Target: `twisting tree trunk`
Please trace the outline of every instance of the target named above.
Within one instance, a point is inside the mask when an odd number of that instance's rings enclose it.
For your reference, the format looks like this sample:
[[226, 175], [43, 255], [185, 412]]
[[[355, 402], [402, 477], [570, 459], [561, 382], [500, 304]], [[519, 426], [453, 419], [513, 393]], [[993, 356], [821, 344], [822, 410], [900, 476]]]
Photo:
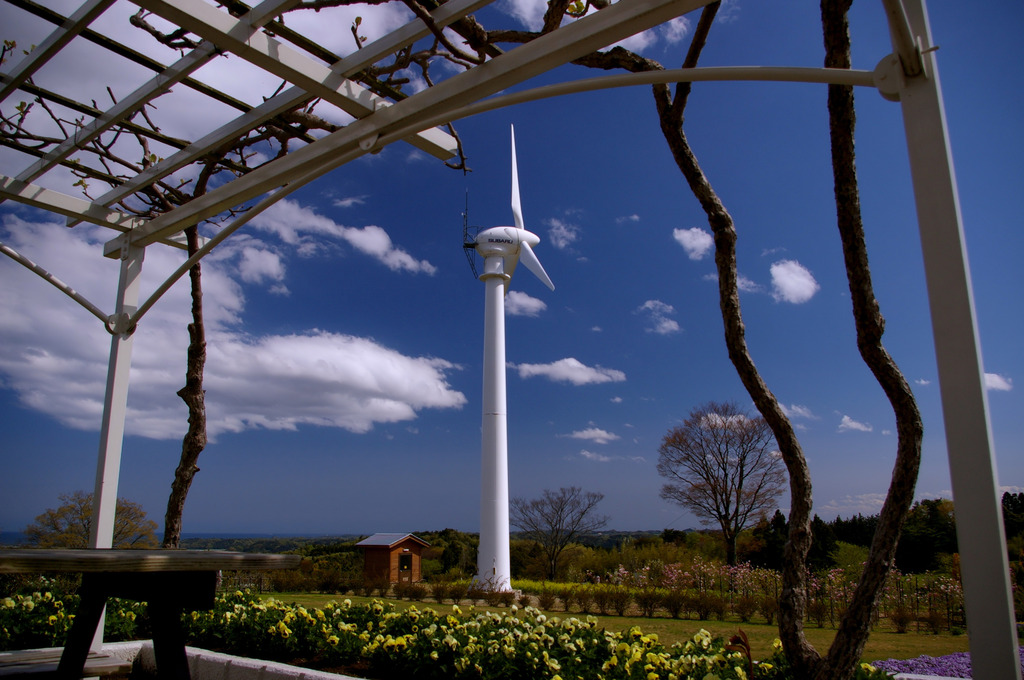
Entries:
[[[165, 526], [163, 542], [163, 548], [178, 548], [180, 543], [183, 511], [187, 495], [194, 477], [199, 470], [197, 461], [207, 442], [206, 427], [206, 417], [203, 381], [206, 353], [206, 346], [202, 304], [201, 269], [198, 261], [190, 270], [190, 275], [193, 321], [188, 327], [190, 342], [187, 353], [186, 380], [184, 387], [176, 393], [188, 406], [188, 429], [182, 443], [182, 452], [175, 475], [165, 517]], [[186, 229], [189, 256], [198, 250], [198, 230], [195, 225]]]
[[[809, 676], [820, 660], [820, 656], [805, 637], [803, 624], [807, 601], [806, 576], [806, 559], [811, 546], [811, 521], [812, 499], [811, 477], [799, 440], [776, 398], [760, 375], [747, 347], [739, 297], [736, 251], [737, 234], [733, 220], [704, 174], [682, 128], [686, 101], [690, 90], [689, 83], [679, 83], [673, 99], [666, 85], [655, 86], [654, 91], [662, 131], [675, 160], [691, 190], [702, 206], [714, 235], [720, 304], [729, 356], [742, 382], [774, 434], [789, 475], [790, 496], [789, 537], [785, 549], [779, 616], [780, 636], [791, 664], [800, 675]], [[683, 67], [694, 68], [718, 7], [717, 3], [705, 8]]]
[[[884, 320], [873, 292], [860, 208], [855, 162], [854, 137], [855, 121], [853, 87], [829, 85], [828, 106], [837, 215], [856, 327], [858, 349], [888, 398], [896, 417], [898, 438], [897, 455], [888, 492], [861, 579], [843, 617], [824, 664], [819, 668], [816, 677], [820, 680], [849, 677], [854, 671], [868, 637], [870, 618], [893, 560], [900, 531], [912, 504], [920, 462], [923, 425], [912, 391], [901, 372], [882, 344]], [[853, 0], [822, 0], [821, 8], [827, 67], [850, 68], [850, 43], [847, 13]]]

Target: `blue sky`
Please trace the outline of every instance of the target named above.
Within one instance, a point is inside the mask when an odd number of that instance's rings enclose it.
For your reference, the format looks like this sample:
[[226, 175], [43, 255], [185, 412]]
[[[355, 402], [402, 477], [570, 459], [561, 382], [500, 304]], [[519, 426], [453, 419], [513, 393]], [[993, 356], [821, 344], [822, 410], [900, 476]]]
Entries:
[[[457, 123], [473, 172], [466, 176], [402, 143], [351, 163], [298, 191], [233, 236], [204, 265], [209, 344], [206, 384], [211, 436], [185, 510], [185, 532], [315, 534], [478, 528], [483, 285], [473, 279], [459, 241], [467, 192], [472, 226], [510, 225], [509, 124], [515, 124], [525, 222], [542, 240], [535, 250], [557, 288], [551, 293], [525, 269], [517, 270], [506, 305], [511, 495], [528, 497], [569, 484], [606, 494], [601, 508], [616, 530], [699, 527], [694, 516], [658, 498], [657, 449], [664, 434], [703, 401], [732, 400], [754, 411], [725, 353], [707, 222], [674, 165], [658, 129], [649, 88], [640, 87], [547, 100], [481, 115]], [[879, 510], [896, 446], [893, 416], [883, 394], [858, 356], [832, 197], [824, 86], [762, 83], [695, 84], [686, 119], [688, 134], [709, 178], [737, 223], [743, 307], [751, 353], [798, 429], [814, 478], [815, 511], [826, 519]], [[1024, 18], [1020, 3], [998, 2], [967, 14], [955, 3], [933, 2], [930, 10], [959, 185], [1001, 487], [1024, 489], [1022, 255], [1024, 135], [1021, 130], [1024, 49], [1015, 35]], [[65, 493], [93, 487], [109, 337], [96, 319], [6, 257], [0, 264], [0, 530], [18, 531]], [[887, 323], [886, 344], [912, 384], [924, 417], [926, 434], [918, 497], [951, 496], [929, 314], [899, 106], [864, 88], [858, 91], [858, 171], [875, 288]], [[185, 426], [185, 408], [174, 393], [182, 385], [189, 292], [179, 284], [146, 317], [136, 335], [120, 491], [161, 521]], [[738, 2], [725, 5], [701, 64], [820, 66], [823, 52], [816, 4]], [[100, 252], [112, 233], [84, 225], [68, 231], [61, 218], [8, 203], [0, 205], [0, 237], [110, 311], [118, 268]], [[855, 68], [870, 69], [891, 50], [879, 3], [861, 2], [852, 15]], [[644, 36], [642, 53], [672, 68], [681, 62], [697, 15]], [[38, 82], [83, 90], [105, 83], [82, 58], [39, 74]], [[194, 137], [217, 113], [198, 119], [184, 97], [159, 101], [169, 130]], [[490, 27], [536, 21], [537, 3], [500, 1], [477, 16]], [[180, 254], [155, 245], [146, 254], [143, 289], [152, 290], [180, 260]], [[208, 79], [256, 102], [277, 84], [209, 72]], [[6, 5], [0, 15], [22, 44], [40, 41], [37, 25]], [[0, 152], [1, 173], [15, 176], [28, 162], [8, 150]], [[366, 32], [385, 30], [399, 20], [364, 10]], [[567, 67], [529, 85], [595, 74]], [[123, 35], [119, 4], [103, 19]], [[119, 73], [117, 83], [130, 92], [129, 74]]]

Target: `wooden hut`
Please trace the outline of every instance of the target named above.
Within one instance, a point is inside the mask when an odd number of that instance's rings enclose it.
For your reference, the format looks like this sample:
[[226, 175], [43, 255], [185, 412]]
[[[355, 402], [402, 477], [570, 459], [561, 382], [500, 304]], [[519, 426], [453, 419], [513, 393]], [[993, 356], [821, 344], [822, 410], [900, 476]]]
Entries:
[[364, 550], [364, 576], [369, 582], [378, 579], [387, 574], [390, 583], [409, 583], [421, 581], [421, 557], [423, 549], [430, 544], [411, 533], [377, 533], [357, 543], [356, 546]]

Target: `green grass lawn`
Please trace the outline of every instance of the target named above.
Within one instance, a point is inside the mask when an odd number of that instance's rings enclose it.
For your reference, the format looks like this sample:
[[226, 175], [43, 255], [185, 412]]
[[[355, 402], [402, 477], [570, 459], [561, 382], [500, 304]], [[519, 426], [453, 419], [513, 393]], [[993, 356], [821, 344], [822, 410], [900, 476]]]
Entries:
[[[638, 625], [644, 633], [656, 633], [664, 644], [687, 640], [702, 628], [717, 636], [730, 637], [740, 628], [748, 635], [755, 658], [765, 658], [771, 655], [773, 642], [778, 636], [777, 626], [754, 622], [742, 623], [737, 620], [723, 621], [700, 621], [688, 619], [672, 619], [663, 615], [654, 618], [611, 616], [597, 616], [598, 625], [612, 631], [626, 630]], [[966, 635], [915, 633], [898, 634], [886, 631], [873, 631], [869, 639], [863, 657], [866, 662], [891, 658], [912, 658], [922, 655], [939, 656], [968, 649], [968, 639]], [[309, 608], [321, 608], [329, 602], [349, 599], [355, 604], [369, 602], [377, 598], [306, 593], [270, 593], [262, 595]], [[809, 623], [805, 630], [809, 641], [823, 654], [834, 637], [835, 629], [819, 628]], [[440, 611], [450, 611], [452, 604], [439, 605], [435, 602], [415, 602], [387, 599], [399, 610], [414, 606], [420, 609], [431, 608]], [[548, 616], [585, 618], [585, 615], [575, 612], [568, 614], [563, 611], [544, 611]], [[508, 610], [477, 604], [475, 611], [491, 610], [500, 612]], [[466, 600], [459, 606], [465, 613], [471, 609]]]

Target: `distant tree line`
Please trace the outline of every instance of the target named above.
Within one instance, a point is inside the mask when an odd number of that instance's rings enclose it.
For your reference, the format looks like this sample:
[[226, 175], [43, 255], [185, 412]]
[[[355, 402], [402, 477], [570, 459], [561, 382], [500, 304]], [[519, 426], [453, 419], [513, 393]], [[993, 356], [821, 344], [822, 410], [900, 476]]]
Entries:
[[[901, 534], [894, 565], [903, 573], [919, 573], [950, 570], [952, 557], [958, 552], [954, 506], [949, 499], [928, 499], [914, 504]], [[812, 571], [843, 565], [838, 557], [843, 553], [858, 554], [849, 547], [868, 549], [878, 522], [878, 515], [866, 516], [858, 514], [846, 519], [839, 517], [828, 523], [816, 515], [812, 522], [813, 543], [809, 560]], [[781, 565], [788, 524], [781, 512], [776, 511], [773, 517], [760, 521], [750, 532], [741, 549], [741, 558], [757, 566], [778, 569]], [[1024, 553], [1024, 493], [1003, 493], [1004, 528], [1010, 560], [1019, 561]]]
[[[542, 543], [528, 533], [513, 533], [511, 548], [512, 577], [519, 579], [580, 581], [614, 572], [620, 563], [631, 569], [652, 561], [667, 563], [682, 561], [685, 553], [713, 561], [725, 561], [724, 546], [715, 531], [683, 531], [667, 529], [659, 533], [653, 531], [581, 533], [563, 552], [555, 574], [551, 574], [551, 560]], [[309, 558], [300, 578], [295, 577], [287, 589], [332, 591], [362, 580], [363, 556], [356, 544], [367, 535], [341, 535], [330, 537], [196, 537], [183, 539], [182, 548], [301, 554]], [[945, 499], [927, 499], [914, 504], [901, 535], [895, 566], [903, 573], [956, 572], [957, 539], [953, 501]], [[857, 566], [866, 555], [877, 525], [878, 515], [858, 515], [826, 521], [815, 515], [812, 522], [813, 542], [808, 562], [813, 571]], [[423, 552], [422, 573], [428, 580], [469, 578], [475, 575], [479, 535], [448, 528], [440, 531], [412, 532], [430, 544]], [[29, 544], [40, 547], [82, 547], [89, 528], [91, 497], [83, 493], [61, 495], [62, 505], [39, 516], [25, 531]], [[788, 527], [787, 518], [778, 511], [742, 533], [737, 543], [738, 559], [756, 566], [780, 570]], [[155, 524], [146, 519], [142, 508], [122, 498], [118, 504], [119, 525], [124, 529], [122, 546], [153, 547], [156, 543]], [[1011, 563], [1024, 563], [1024, 493], [1005, 493], [1002, 498], [1005, 531]]]

